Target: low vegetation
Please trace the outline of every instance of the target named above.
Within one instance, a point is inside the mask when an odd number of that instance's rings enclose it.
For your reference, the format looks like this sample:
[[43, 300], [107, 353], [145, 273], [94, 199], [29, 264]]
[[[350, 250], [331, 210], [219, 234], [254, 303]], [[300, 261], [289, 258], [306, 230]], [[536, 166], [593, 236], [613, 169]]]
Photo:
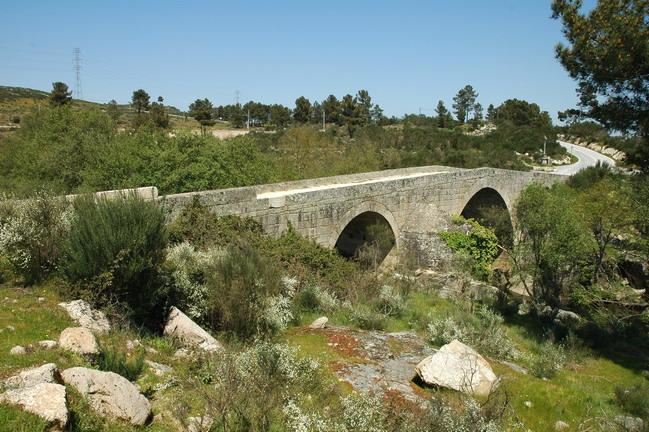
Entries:
[[[175, 420], [159, 417], [150, 428], [167, 430], [191, 416], [209, 413], [217, 429], [240, 430], [420, 430], [515, 430], [522, 425], [533, 430], [547, 430], [559, 418], [577, 426], [593, 422], [584, 405], [586, 397], [601, 414], [597, 424], [609, 423], [619, 412], [646, 418], [639, 402], [647, 384], [641, 374], [647, 341], [632, 330], [644, 327], [646, 312], [631, 316], [627, 300], [600, 302], [601, 295], [617, 285], [626, 296], [615, 262], [628, 250], [644, 251], [643, 236], [629, 227], [643, 227], [642, 210], [630, 200], [632, 220], [618, 219], [615, 212], [598, 212], [602, 220], [573, 216], [585, 211], [584, 196], [590, 204], [626, 193], [637, 184], [597, 167], [572, 179], [570, 184], [546, 188], [531, 186], [524, 193], [515, 210], [520, 232], [512, 249], [503, 247], [492, 229], [462, 218], [443, 238], [472, 264], [456, 270], [491, 280], [491, 262], [503, 248], [514, 262], [508, 281], [528, 284], [529, 296], [468, 295], [460, 290], [444, 299], [435, 279], [415, 278], [407, 267], [397, 269], [401, 277], [381, 275], [359, 258], [348, 260], [289, 230], [278, 238], [266, 237], [256, 222], [234, 217], [216, 218], [198, 201], [190, 202], [173, 221], [166, 221], [162, 207], [128, 195], [110, 201], [83, 197], [67, 202], [44, 194], [33, 198], [45, 212], [22, 212], [32, 201], [3, 200], [0, 239], [10, 231], [32, 236], [31, 231], [15, 231], [16, 222], [64, 228], [43, 230], [48, 260], [37, 259], [44, 250], [25, 246], [23, 241], [3, 242], [0, 254], [7, 258], [3, 291], [12, 307], [0, 308], [0, 325], [16, 325], [16, 333], [0, 347], [7, 374], [26, 363], [5, 353], [18, 341], [58, 333], [66, 324], [55, 306], [43, 322], [26, 315], [18, 322], [14, 311], [38, 307], [33, 296], [45, 295], [45, 307], [61, 298], [81, 297], [108, 311], [121, 326], [100, 340], [102, 353], [90, 361], [73, 356], [55, 360], [62, 365], [89, 365], [120, 374], [138, 383], [160, 412], [174, 406]], [[425, 388], [416, 390], [429, 402], [416, 410], [398, 397], [360, 396], [338, 380], [339, 362], [362, 362], [347, 335], [342, 347], [331, 346], [316, 333], [305, 332], [303, 326], [324, 313], [335, 326], [382, 331], [411, 331], [435, 348], [457, 338], [487, 356], [498, 374], [508, 378], [489, 400], [476, 400], [447, 391]], [[170, 305], [177, 305], [229, 345], [218, 355], [182, 360], [173, 357], [176, 346], [160, 336], [155, 316], [163, 316]], [[86, 415], [88, 408], [79, 400], [71, 405], [74, 427], [110, 430], [127, 427]], [[158, 377], [144, 366], [144, 357], [174, 366], [173, 376]], [[0, 406], [0, 412], [8, 424], [33, 421], [12, 407]], [[554, 319], [558, 307], [579, 312], [582, 321], [574, 325]], [[607, 241], [600, 255], [601, 227], [630, 236], [623, 242]], [[124, 349], [127, 340], [137, 339], [156, 352], [151, 355], [142, 348]], [[566, 247], [582, 251], [573, 262], [562, 259]], [[42, 264], [26, 271], [17, 255]], [[57, 354], [36, 350], [33, 355], [44, 360]], [[633, 342], [636, 353], [629, 357], [626, 340]], [[44, 430], [36, 421], [29, 430]], [[637, 297], [631, 309], [643, 303]], [[600, 335], [609, 335], [605, 347]], [[605, 373], [606, 381], [593, 378]]]

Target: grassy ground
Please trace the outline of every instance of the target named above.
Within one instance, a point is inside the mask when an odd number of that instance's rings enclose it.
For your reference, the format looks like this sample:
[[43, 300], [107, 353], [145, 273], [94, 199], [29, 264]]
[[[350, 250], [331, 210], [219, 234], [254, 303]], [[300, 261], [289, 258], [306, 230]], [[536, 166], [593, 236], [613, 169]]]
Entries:
[[[552, 379], [542, 379], [516, 372], [494, 359], [488, 359], [502, 380], [501, 387], [507, 391], [517, 419], [528, 429], [534, 431], [552, 430], [556, 421], [561, 420], [568, 422], [574, 432], [593, 418], [623, 414], [613, 401], [615, 387], [624, 387], [646, 381], [640, 372], [643, 363], [637, 364], [637, 357], [629, 358], [602, 355], [583, 349], [578, 357], [574, 359]], [[0, 328], [4, 329], [0, 337], [0, 378], [6, 378], [22, 368], [54, 362], [62, 369], [73, 366], [94, 367], [87, 359], [58, 350], [43, 350], [38, 348], [38, 341], [45, 339], [57, 340], [60, 331], [73, 324], [62, 309], [58, 307], [57, 282], [50, 282], [39, 287], [26, 289], [7, 283], [0, 286]], [[137, 381], [142, 391], [151, 398], [155, 420], [145, 430], [160, 431], [177, 430], [178, 422], [167, 413], [174, 412], [176, 399], [187, 396], [182, 385], [176, 385], [195, 374], [188, 362], [172, 357], [177, 347], [166, 339], [139, 333], [132, 329], [114, 329], [110, 334], [101, 338], [99, 343], [126, 347], [126, 340], [139, 338], [145, 346], [156, 348], [157, 354], [146, 354], [147, 359], [172, 366], [174, 378], [157, 376], [150, 371], [145, 371]], [[389, 318], [385, 324], [387, 332], [413, 329], [425, 338], [425, 326], [430, 317], [438, 316], [459, 307], [454, 303], [440, 298], [431, 293], [414, 292], [409, 296], [404, 313], [400, 318]], [[299, 325], [288, 329], [279, 339], [299, 348], [301, 354], [315, 358], [332, 368], [341, 360], [351, 361], [342, 350], [331, 348], [322, 334], [305, 331], [302, 326], [317, 317], [318, 313], [308, 313], [301, 316]], [[85, 401], [70, 388], [68, 394], [71, 417], [70, 431], [125, 431], [138, 430], [120, 422], [107, 421], [93, 414]], [[522, 319], [506, 324], [506, 331], [524, 356], [518, 363], [528, 368], [527, 357], [538, 352], [542, 343], [539, 332]], [[0, 405], [0, 429], [16, 431], [45, 431], [47, 425], [37, 417], [7, 405]], [[424, 389], [423, 393], [455, 403], [458, 395], [453, 392]], [[330, 323], [334, 325], [352, 325], [343, 312], [330, 314]], [[35, 347], [27, 355], [11, 356], [9, 350], [18, 344]], [[346, 394], [352, 390], [348, 383], [338, 382], [339, 394]], [[201, 401], [197, 394], [194, 404], [198, 407]], [[336, 381], [335, 374], [331, 371], [331, 382]], [[531, 408], [524, 405], [527, 400], [533, 404]], [[6, 326], [13, 326], [16, 330], [10, 331]]]
[[[614, 401], [614, 391], [616, 387], [627, 387], [647, 381], [641, 374], [643, 363], [637, 361], [637, 357], [628, 358], [618, 353], [605, 355], [582, 348], [556, 376], [550, 379], [542, 379], [529, 374], [518, 373], [496, 360], [488, 358], [494, 370], [502, 379], [502, 388], [508, 393], [515, 416], [514, 423], [518, 421], [530, 431], [543, 431], [554, 430], [555, 421], [561, 420], [568, 423], [571, 431], [583, 430], [593, 419], [624, 414]], [[439, 298], [432, 294], [414, 293], [409, 298], [403, 315], [398, 318], [390, 318], [386, 324], [386, 331], [399, 331], [413, 329], [425, 339], [425, 324], [430, 317], [444, 315], [459, 306], [449, 301]], [[535, 327], [519, 319], [514, 322], [505, 324], [505, 330], [522, 354], [522, 359], [515, 363], [530, 368], [530, 359], [540, 351], [542, 338]], [[342, 359], [341, 352], [330, 347], [322, 335], [293, 330], [284, 336], [288, 342], [301, 348], [303, 352], [320, 360], [326, 364], [334, 364]], [[445, 399], [452, 404], [457, 400], [455, 392], [424, 389], [431, 396]], [[332, 325], [350, 325], [348, 321], [340, 312], [329, 316]], [[317, 314], [306, 314], [301, 318], [304, 325], [315, 318]], [[533, 404], [530, 409], [524, 404], [527, 400]]]

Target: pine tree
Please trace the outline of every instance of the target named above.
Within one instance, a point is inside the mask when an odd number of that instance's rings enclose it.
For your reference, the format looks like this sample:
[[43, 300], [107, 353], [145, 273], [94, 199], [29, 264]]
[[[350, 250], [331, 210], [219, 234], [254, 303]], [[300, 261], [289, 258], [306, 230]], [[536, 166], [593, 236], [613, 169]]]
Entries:
[[442, 100], [439, 100], [436, 108], [437, 120], [437, 126], [440, 128], [446, 128], [450, 126], [450, 114]]
[[50, 94], [49, 99], [50, 105], [54, 107], [58, 107], [66, 105], [72, 101], [71, 95], [72, 93], [66, 84], [62, 82], [53, 82], [52, 85], [52, 90]]

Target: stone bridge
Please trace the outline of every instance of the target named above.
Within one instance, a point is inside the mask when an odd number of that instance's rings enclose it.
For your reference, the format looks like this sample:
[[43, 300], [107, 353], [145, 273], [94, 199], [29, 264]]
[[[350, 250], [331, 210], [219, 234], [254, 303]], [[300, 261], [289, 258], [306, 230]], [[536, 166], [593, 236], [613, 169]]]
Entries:
[[522, 172], [490, 168], [464, 169], [439, 166], [427, 166], [305, 180], [238, 188], [185, 193], [158, 197], [173, 215], [196, 197], [218, 216], [235, 215], [254, 218], [259, 221], [266, 233], [278, 235], [287, 230], [290, 224], [297, 232], [329, 248], [336, 247], [343, 255], [352, 256], [368, 235], [368, 227], [377, 224], [389, 226], [393, 237], [390, 257], [405, 252], [412, 253], [422, 264], [435, 267], [443, 263], [443, 247], [437, 233], [448, 228], [452, 215], [462, 214], [472, 218], [481, 206], [492, 205], [511, 211], [522, 189], [535, 181], [548, 185], [566, 178], [560, 175], [537, 172]]

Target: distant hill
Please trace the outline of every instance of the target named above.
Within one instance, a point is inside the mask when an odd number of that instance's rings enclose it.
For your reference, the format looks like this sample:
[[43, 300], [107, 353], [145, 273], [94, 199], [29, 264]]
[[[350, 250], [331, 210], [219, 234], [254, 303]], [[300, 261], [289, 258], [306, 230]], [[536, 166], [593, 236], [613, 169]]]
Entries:
[[[0, 86], [0, 125], [7, 125], [16, 124], [16, 121], [40, 105], [47, 104], [47, 100], [49, 96], [49, 92], [40, 90], [20, 87]], [[74, 106], [80, 109], [86, 109], [93, 108], [104, 109], [106, 104], [74, 99], [73, 102]], [[172, 106], [166, 106], [167, 112], [173, 115], [184, 115], [184, 112]], [[130, 105], [119, 105], [122, 111], [127, 115], [132, 111]]]
[[7, 101], [22, 99], [33, 99], [38, 100], [47, 98], [49, 94], [46, 92], [39, 90], [31, 89], [27, 88], [17, 87], [0, 86], [0, 103]]

